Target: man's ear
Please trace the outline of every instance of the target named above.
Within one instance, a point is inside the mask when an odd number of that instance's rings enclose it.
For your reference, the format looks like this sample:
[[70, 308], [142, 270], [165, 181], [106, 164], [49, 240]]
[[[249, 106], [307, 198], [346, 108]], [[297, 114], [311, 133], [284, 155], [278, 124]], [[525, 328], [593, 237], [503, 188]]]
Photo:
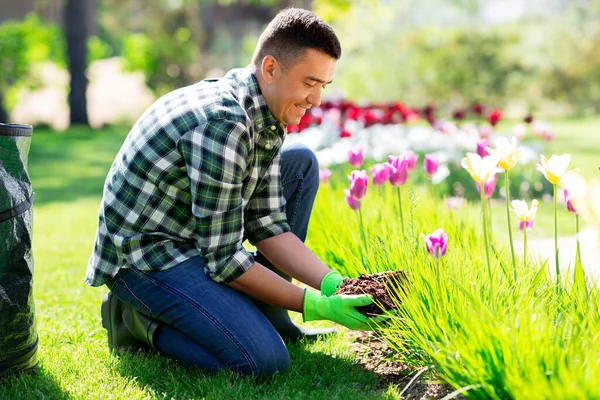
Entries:
[[278, 62], [272, 55], [268, 55], [263, 58], [261, 66], [261, 72], [264, 79], [266, 83], [271, 84], [275, 81], [280, 67]]

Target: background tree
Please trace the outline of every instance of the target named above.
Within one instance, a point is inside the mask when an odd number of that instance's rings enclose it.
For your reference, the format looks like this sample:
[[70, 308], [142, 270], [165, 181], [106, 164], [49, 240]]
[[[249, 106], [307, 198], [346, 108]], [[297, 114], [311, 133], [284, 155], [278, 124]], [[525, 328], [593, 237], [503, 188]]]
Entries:
[[70, 120], [71, 124], [88, 124], [86, 92], [87, 88], [86, 68], [87, 64], [87, 42], [88, 34], [86, 22], [87, 9], [90, 5], [90, 0], [66, 0], [65, 7], [65, 15], [64, 22], [67, 46], [67, 52], [68, 66], [71, 78], [70, 89], [68, 98], [70, 110]]

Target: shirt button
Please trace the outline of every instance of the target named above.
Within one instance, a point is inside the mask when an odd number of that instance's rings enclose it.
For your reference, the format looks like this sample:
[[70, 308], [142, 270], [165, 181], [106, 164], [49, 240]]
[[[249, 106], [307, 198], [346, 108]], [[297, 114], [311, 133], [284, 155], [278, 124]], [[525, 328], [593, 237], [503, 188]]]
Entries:
[[273, 125], [269, 128], [272, 130], [276, 130], [276, 129], [275, 125]]
[[265, 146], [266, 149], [271, 149], [271, 147], [272, 147], [270, 142], [267, 142]]

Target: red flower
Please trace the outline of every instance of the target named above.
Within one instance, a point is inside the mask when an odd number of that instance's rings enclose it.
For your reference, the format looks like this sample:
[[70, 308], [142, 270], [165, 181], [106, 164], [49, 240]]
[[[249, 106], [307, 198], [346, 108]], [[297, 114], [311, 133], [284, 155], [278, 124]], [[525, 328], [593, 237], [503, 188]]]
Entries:
[[463, 109], [456, 109], [453, 113], [453, 118], [458, 121], [460, 121], [464, 119], [465, 117], [465, 110]]
[[471, 110], [475, 115], [480, 116], [482, 115], [484, 111], [484, 107], [481, 103], [477, 102], [476, 102], [472, 104], [471, 109]]
[[530, 124], [533, 120], [533, 116], [530, 114], [529, 114], [524, 118], [524, 122], [528, 124]]
[[340, 132], [340, 137], [343, 138], [350, 138], [352, 136], [351, 132], [346, 129], [342, 129], [341, 134]]
[[287, 125], [287, 134], [296, 133], [300, 131], [299, 126], [295, 125]]
[[490, 125], [495, 126], [499, 122], [502, 117], [502, 111], [498, 109], [492, 109], [487, 115], [487, 119], [490, 124]]

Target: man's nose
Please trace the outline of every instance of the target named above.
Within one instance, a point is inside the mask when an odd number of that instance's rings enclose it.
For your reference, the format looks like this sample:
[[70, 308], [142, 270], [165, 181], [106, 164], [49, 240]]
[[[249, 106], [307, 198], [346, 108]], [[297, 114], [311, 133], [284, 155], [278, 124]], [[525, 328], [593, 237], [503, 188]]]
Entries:
[[313, 92], [307, 97], [307, 101], [315, 107], [319, 107], [321, 103], [321, 92], [320, 88], [316, 90], [318, 91]]

